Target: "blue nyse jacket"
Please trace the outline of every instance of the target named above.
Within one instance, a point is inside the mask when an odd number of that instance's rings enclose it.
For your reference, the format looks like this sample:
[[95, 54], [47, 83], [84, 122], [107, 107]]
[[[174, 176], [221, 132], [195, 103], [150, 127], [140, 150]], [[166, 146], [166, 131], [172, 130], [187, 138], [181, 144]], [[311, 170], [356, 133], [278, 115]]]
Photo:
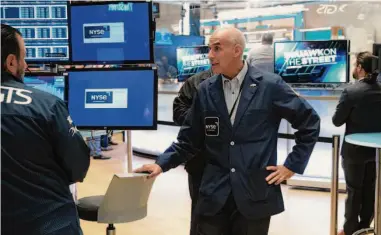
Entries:
[[76, 131], [69, 116], [65, 103], [57, 97], [42, 91], [29, 87], [9, 74], [2, 72], [1, 83], [1, 175], [1, 210], [2, 234], [11, 235], [82, 235], [75, 203], [69, 189], [70, 184], [83, 181], [87, 173], [90, 162], [89, 150], [80, 133]]
[[178, 135], [178, 142], [173, 145], [175, 151], [162, 154], [158, 158], [157, 163], [162, 167], [163, 171], [167, 171], [190, 159], [199, 151], [203, 151], [203, 156], [207, 157], [207, 163], [201, 186], [198, 204], [196, 209], [199, 214], [209, 216], [216, 214], [224, 205], [230, 193], [234, 196], [238, 210], [248, 219], [258, 219], [279, 213], [284, 210], [283, 200], [280, 186], [268, 185], [265, 179], [271, 172], [266, 171], [266, 166], [277, 166], [277, 133], [282, 118], [288, 120], [297, 131], [296, 136], [296, 144], [284, 163], [286, 167], [296, 173], [303, 174], [320, 132], [320, 118], [313, 108], [302, 98], [297, 95], [280, 77], [272, 73], [260, 72], [256, 67], [250, 67], [245, 78], [234, 124], [231, 124], [225, 101], [222, 84], [222, 77], [217, 75], [201, 83], [193, 103], [191, 112], [187, 117]]

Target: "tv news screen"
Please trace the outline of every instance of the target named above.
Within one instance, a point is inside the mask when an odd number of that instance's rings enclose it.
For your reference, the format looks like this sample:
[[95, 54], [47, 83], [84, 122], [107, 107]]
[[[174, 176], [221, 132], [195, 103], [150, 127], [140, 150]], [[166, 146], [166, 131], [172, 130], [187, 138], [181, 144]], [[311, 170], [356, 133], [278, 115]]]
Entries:
[[26, 61], [29, 63], [33, 63], [37, 64], [42, 63], [47, 63], [56, 62], [54, 63], [67, 62], [69, 59], [68, 32], [67, 17], [67, 1], [57, 1], [54, 0], [50, 1], [1, 1], [0, 11], [1, 15], [1, 23], [6, 24], [18, 29], [21, 33], [24, 39], [26, 48]]
[[69, 36], [71, 55], [70, 60], [74, 63], [139, 63], [153, 63], [153, 37], [152, 14], [152, 2], [143, 2], [123, 1], [121, 2], [74, 2], [69, 5], [69, 26], [70, 32]]
[[349, 81], [349, 58], [348, 54], [349, 42], [345, 40], [330, 40], [328, 41], [297, 41], [275, 42], [274, 47], [274, 51], [275, 55], [274, 60], [274, 72], [279, 75], [288, 83], [345, 83]]
[[157, 71], [151, 69], [135, 68], [134, 70], [130, 69], [85, 70], [77, 71], [68, 71], [67, 86], [67, 99], [69, 112], [74, 122], [79, 129], [120, 129], [139, 130], [156, 129], [157, 121]]
[[40, 74], [42, 75], [36, 75], [24, 76], [24, 84], [31, 87], [44, 91], [56, 96], [61, 99], [65, 101], [65, 77], [56, 75]]
[[183, 47], [177, 48], [177, 60], [178, 80], [183, 81], [195, 74], [210, 69], [210, 62], [208, 58], [209, 48], [206, 46], [195, 46], [191, 47]]

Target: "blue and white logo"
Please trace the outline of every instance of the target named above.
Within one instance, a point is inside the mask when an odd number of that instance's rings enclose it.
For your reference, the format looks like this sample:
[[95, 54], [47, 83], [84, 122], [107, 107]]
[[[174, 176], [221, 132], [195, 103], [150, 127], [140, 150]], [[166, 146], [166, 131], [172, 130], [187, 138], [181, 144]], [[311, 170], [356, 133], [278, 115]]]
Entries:
[[128, 103], [128, 89], [124, 88], [126, 89], [85, 89], [85, 108], [127, 108], [128, 106], [127, 101]]
[[84, 24], [83, 27], [83, 37], [84, 43], [121, 43], [125, 42], [124, 37], [124, 23], [122, 22], [118, 22], [116, 23], [106, 23]]
[[108, 25], [105, 25], [101, 26], [88, 26], [84, 27], [85, 39], [98, 38], [110, 38], [110, 26]]
[[90, 91], [86, 92], [86, 102], [87, 104], [102, 103], [113, 103], [113, 92], [107, 92], [101, 91], [95, 92]]

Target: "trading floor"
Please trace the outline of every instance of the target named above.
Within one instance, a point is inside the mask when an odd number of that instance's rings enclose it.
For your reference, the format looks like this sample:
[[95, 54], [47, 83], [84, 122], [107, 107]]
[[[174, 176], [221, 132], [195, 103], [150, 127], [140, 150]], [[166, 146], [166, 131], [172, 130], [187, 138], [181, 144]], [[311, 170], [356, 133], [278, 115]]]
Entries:
[[[148, 214], [145, 219], [135, 222], [115, 225], [118, 234], [149, 235], [178, 235], [187, 234], [189, 230], [190, 212], [190, 199], [188, 189], [188, 185], [187, 174], [182, 166], [159, 176], [156, 180], [152, 190], [148, 204]], [[283, 213], [272, 218], [269, 235], [322, 235], [329, 234], [330, 220], [330, 196], [329, 192], [319, 192], [293, 189], [285, 185], [283, 189], [286, 211]], [[97, 161], [92, 160], [91, 167], [85, 180], [83, 183], [78, 183], [78, 198], [100, 194], [104, 194], [113, 175], [124, 171], [123, 166], [123, 160], [126, 153], [126, 145], [121, 143], [112, 150], [104, 153], [107, 156], [112, 156], [112, 159], [107, 161]], [[81, 224], [84, 234], [99, 235], [103, 235], [107, 225], [90, 222], [81, 220]], [[343, 222], [344, 194], [339, 195], [338, 225], [341, 226]], [[133, 165], [134, 168], [154, 160], [133, 156]]]

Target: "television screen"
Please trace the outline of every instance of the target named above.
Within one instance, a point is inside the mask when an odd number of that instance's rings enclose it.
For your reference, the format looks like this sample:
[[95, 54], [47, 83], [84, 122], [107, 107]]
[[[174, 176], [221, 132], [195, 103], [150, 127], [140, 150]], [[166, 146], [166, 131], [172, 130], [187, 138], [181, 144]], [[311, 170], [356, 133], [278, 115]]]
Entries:
[[276, 74], [280, 75], [287, 83], [344, 83], [349, 81], [349, 61], [348, 50], [349, 46], [349, 42], [344, 40], [332, 40], [328, 41], [298, 41], [276, 42], [274, 43], [275, 57], [274, 70]]
[[72, 63], [153, 63], [153, 38], [152, 15], [152, 2], [132, 2], [124, 1], [122, 2], [93, 2], [89, 3], [83, 2], [77, 2], [69, 5], [69, 26], [70, 32], [69, 36], [71, 56]]
[[69, 57], [67, 14], [67, 1], [57, 1], [54, 0], [50, 1], [2, 1], [0, 6], [1, 18], [1, 22], [12, 26], [18, 29], [22, 34], [25, 41], [26, 51], [26, 59], [28, 63], [47, 63], [54, 62], [56, 63], [68, 61]]
[[197, 46], [193, 47], [187, 47], [177, 48], [177, 60], [178, 80], [183, 81], [193, 75], [206, 70], [210, 69], [210, 62], [208, 56], [209, 48], [206, 46]]
[[24, 79], [24, 84], [31, 87], [47, 92], [56, 96], [63, 100], [65, 100], [65, 95], [64, 97], [65, 89], [65, 77], [63, 76], [52, 75], [44, 74], [40, 74], [42, 75], [37, 75], [25, 76]]
[[67, 94], [68, 108], [72, 118], [77, 127], [81, 129], [128, 129], [133, 130], [152, 129], [156, 129], [157, 121], [157, 75], [156, 70], [140, 68], [142, 69], [127, 69], [90, 70], [72, 71], [68, 71], [67, 88]]

